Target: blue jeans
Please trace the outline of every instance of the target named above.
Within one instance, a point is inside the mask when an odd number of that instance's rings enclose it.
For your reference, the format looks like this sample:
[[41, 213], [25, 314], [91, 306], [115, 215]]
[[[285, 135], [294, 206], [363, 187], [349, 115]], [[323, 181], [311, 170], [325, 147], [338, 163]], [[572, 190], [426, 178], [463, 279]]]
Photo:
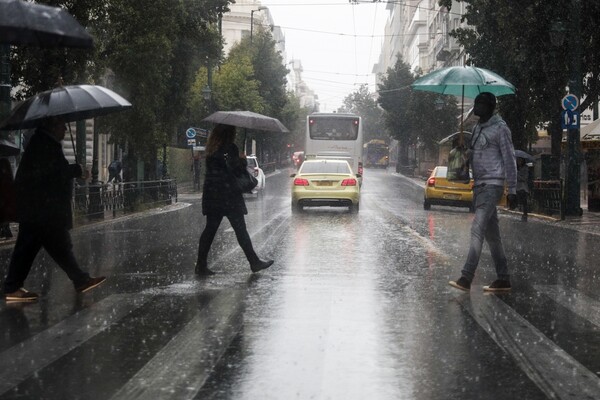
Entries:
[[462, 275], [472, 281], [480, 258], [484, 239], [487, 241], [496, 269], [498, 279], [509, 280], [507, 262], [500, 235], [496, 205], [497, 205], [503, 194], [504, 190], [502, 186], [494, 185], [484, 185], [474, 187], [475, 215], [472, 223], [471, 232], [470, 246], [468, 255], [462, 271]]

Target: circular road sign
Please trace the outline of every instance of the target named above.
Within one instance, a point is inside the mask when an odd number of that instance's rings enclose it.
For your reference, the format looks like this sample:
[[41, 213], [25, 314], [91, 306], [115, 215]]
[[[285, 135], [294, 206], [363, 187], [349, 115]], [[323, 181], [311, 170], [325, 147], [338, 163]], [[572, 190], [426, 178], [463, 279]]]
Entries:
[[574, 111], [577, 109], [579, 100], [578, 100], [577, 96], [576, 96], [572, 94], [568, 94], [563, 97], [563, 98], [561, 102], [561, 105], [564, 110]]
[[186, 137], [190, 139], [194, 139], [196, 136], [196, 130], [193, 128], [188, 128], [186, 131]]

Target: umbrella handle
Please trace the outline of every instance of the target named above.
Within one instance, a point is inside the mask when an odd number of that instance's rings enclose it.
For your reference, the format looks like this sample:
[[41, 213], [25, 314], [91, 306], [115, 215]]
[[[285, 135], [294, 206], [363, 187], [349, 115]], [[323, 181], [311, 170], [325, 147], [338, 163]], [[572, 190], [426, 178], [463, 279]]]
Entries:
[[70, 136], [71, 141], [74, 154], [75, 162], [77, 164], [79, 164], [77, 153], [73, 137], [70, 123], [68, 123], [68, 125]]

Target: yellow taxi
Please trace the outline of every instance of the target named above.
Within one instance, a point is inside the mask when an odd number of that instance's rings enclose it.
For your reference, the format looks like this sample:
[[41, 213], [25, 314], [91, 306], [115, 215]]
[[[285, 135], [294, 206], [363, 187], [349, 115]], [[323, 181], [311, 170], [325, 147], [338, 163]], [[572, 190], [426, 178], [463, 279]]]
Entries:
[[301, 212], [306, 207], [318, 207], [322, 206], [339, 207], [348, 207], [350, 211], [355, 213], [359, 211], [360, 189], [358, 177], [353, 173], [349, 163], [344, 160], [320, 159], [310, 159], [303, 162], [298, 172], [290, 175], [293, 179], [291, 192], [292, 196], [291, 202], [292, 212]]
[[467, 207], [472, 212], [474, 211], [473, 196], [473, 182], [472, 175], [469, 183], [464, 183], [447, 180], [447, 173], [448, 167], [444, 166], [436, 166], [433, 170], [426, 183], [423, 206], [425, 210], [429, 210], [432, 205], [441, 205], [448, 206]]

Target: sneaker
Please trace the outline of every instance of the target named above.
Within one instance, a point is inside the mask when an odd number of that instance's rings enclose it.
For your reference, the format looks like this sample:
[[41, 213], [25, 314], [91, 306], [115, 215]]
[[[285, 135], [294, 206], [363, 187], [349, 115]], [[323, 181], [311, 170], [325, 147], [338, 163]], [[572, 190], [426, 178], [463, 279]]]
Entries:
[[269, 268], [274, 262], [273, 260], [268, 260], [264, 261], [262, 260], [258, 260], [258, 261], [252, 264], [251, 265], [251, 271], [254, 273], [259, 271], [265, 269]]
[[33, 302], [38, 300], [39, 296], [38, 294], [29, 291], [24, 288], [21, 288], [16, 291], [11, 293], [6, 293], [5, 298], [6, 302]]
[[466, 278], [465, 277], [461, 277], [456, 281], [449, 281], [449, 285], [450, 285], [455, 288], [465, 291], [469, 291], [471, 286], [471, 282]]
[[76, 286], [76, 291], [80, 293], [84, 293], [91, 290], [95, 288], [101, 284], [106, 280], [106, 277], [91, 277], [86, 283], [77, 287]]
[[498, 279], [489, 285], [483, 287], [483, 290], [487, 292], [504, 292], [509, 291], [511, 290], [511, 286], [510, 281], [506, 280], [502, 280]]

